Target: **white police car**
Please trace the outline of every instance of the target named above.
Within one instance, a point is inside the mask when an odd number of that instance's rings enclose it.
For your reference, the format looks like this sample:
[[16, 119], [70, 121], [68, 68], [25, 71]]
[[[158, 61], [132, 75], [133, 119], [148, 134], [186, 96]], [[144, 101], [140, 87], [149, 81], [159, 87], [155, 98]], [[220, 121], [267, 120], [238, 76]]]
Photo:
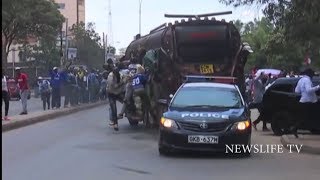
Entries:
[[251, 139], [251, 126], [250, 113], [237, 86], [233, 84], [224, 84], [208, 82], [193, 82], [183, 84], [177, 91], [168, 104], [165, 99], [160, 101], [163, 105], [167, 103], [168, 109], [163, 115], [160, 123], [159, 154], [167, 154], [174, 150], [210, 151], [219, 151], [226, 152], [226, 145], [238, 144], [243, 145], [250, 145]]

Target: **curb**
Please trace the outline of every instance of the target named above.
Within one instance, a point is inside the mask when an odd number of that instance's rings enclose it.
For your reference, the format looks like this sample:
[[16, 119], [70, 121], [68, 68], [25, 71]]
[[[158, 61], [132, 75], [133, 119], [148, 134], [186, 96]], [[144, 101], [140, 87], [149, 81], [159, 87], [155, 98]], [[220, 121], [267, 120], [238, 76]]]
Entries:
[[[320, 153], [320, 148], [313, 147], [308, 145], [303, 145], [301, 149], [301, 151], [302, 153], [315, 154], [319, 155]], [[286, 145], [293, 144], [298, 145], [298, 144], [290, 142], [290, 141], [287, 135], [282, 135], [280, 139], [281, 143], [285, 146], [284, 147], [288, 149], [288, 146]], [[295, 148], [291, 149], [294, 150], [295, 150]]]
[[28, 119], [16, 121], [11, 123], [3, 124], [2, 125], [2, 132], [4, 132], [16, 129], [30, 125], [37, 123], [42, 122], [49, 120], [51, 120], [58, 117], [67, 115], [78, 112], [84, 110], [86, 110], [97, 107], [104, 104], [107, 104], [107, 101], [101, 101], [103, 102], [98, 102], [93, 104], [83, 105], [85, 106], [74, 107], [66, 109], [55, 110], [54, 112], [51, 112], [47, 114], [39, 115], [41, 116], [32, 117], [28, 118]]

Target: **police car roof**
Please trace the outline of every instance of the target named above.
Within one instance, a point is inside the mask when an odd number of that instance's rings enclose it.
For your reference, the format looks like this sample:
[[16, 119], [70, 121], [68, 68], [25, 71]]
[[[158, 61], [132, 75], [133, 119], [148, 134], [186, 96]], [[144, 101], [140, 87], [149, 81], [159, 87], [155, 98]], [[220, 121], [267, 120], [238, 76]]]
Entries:
[[186, 83], [182, 86], [185, 87], [210, 87], [225, 88], [235, 89], [236, 88], [235, 85], [229, 84], [218, 83], [208, 82], [189, 82], [191, 83]]

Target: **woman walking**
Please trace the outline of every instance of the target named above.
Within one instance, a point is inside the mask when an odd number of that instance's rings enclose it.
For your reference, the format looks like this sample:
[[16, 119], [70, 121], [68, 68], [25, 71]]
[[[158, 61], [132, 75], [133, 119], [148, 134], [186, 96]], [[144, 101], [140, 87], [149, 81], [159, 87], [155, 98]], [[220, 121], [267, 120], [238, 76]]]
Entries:
[[2, 99], [5, 103], [5, 116], [1, 119], [3, 120], [7, 120], [5, 121], [11, 120], [8, 118], [9, 104], [9, 98], [10, 100], [8, 89], [7, 83], [7, 79], [5, 75], [2, 75]]

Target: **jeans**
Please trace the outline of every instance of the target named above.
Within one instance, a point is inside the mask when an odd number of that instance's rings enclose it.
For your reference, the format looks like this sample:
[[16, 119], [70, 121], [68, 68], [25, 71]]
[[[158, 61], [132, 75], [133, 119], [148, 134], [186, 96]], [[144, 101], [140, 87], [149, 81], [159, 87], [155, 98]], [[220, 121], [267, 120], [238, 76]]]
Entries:
[[110, 94], [108, 96], [109, 102], [111, 113], [110, 112], [111, 118], [110, 116], [111, 121], [115, 124], [118, 124], [117, 117], [117, 112], [116, 99], [117, 101], [116, 95]]
[[22, 112], [28, 113], [27, 112], [27, 102], [28, 94], [29, 94], [28, 90], [22, 90], [20, 93], [21, 100], [22, 106]]
[[49, 92], [43, 92], [42, 94], [41, 92], [41, 97], [43, 104], [43, 109], [46, 110], [46, 105], [47, 103], [47, 108], [50, 109], [50, 99], [51, 93]]

